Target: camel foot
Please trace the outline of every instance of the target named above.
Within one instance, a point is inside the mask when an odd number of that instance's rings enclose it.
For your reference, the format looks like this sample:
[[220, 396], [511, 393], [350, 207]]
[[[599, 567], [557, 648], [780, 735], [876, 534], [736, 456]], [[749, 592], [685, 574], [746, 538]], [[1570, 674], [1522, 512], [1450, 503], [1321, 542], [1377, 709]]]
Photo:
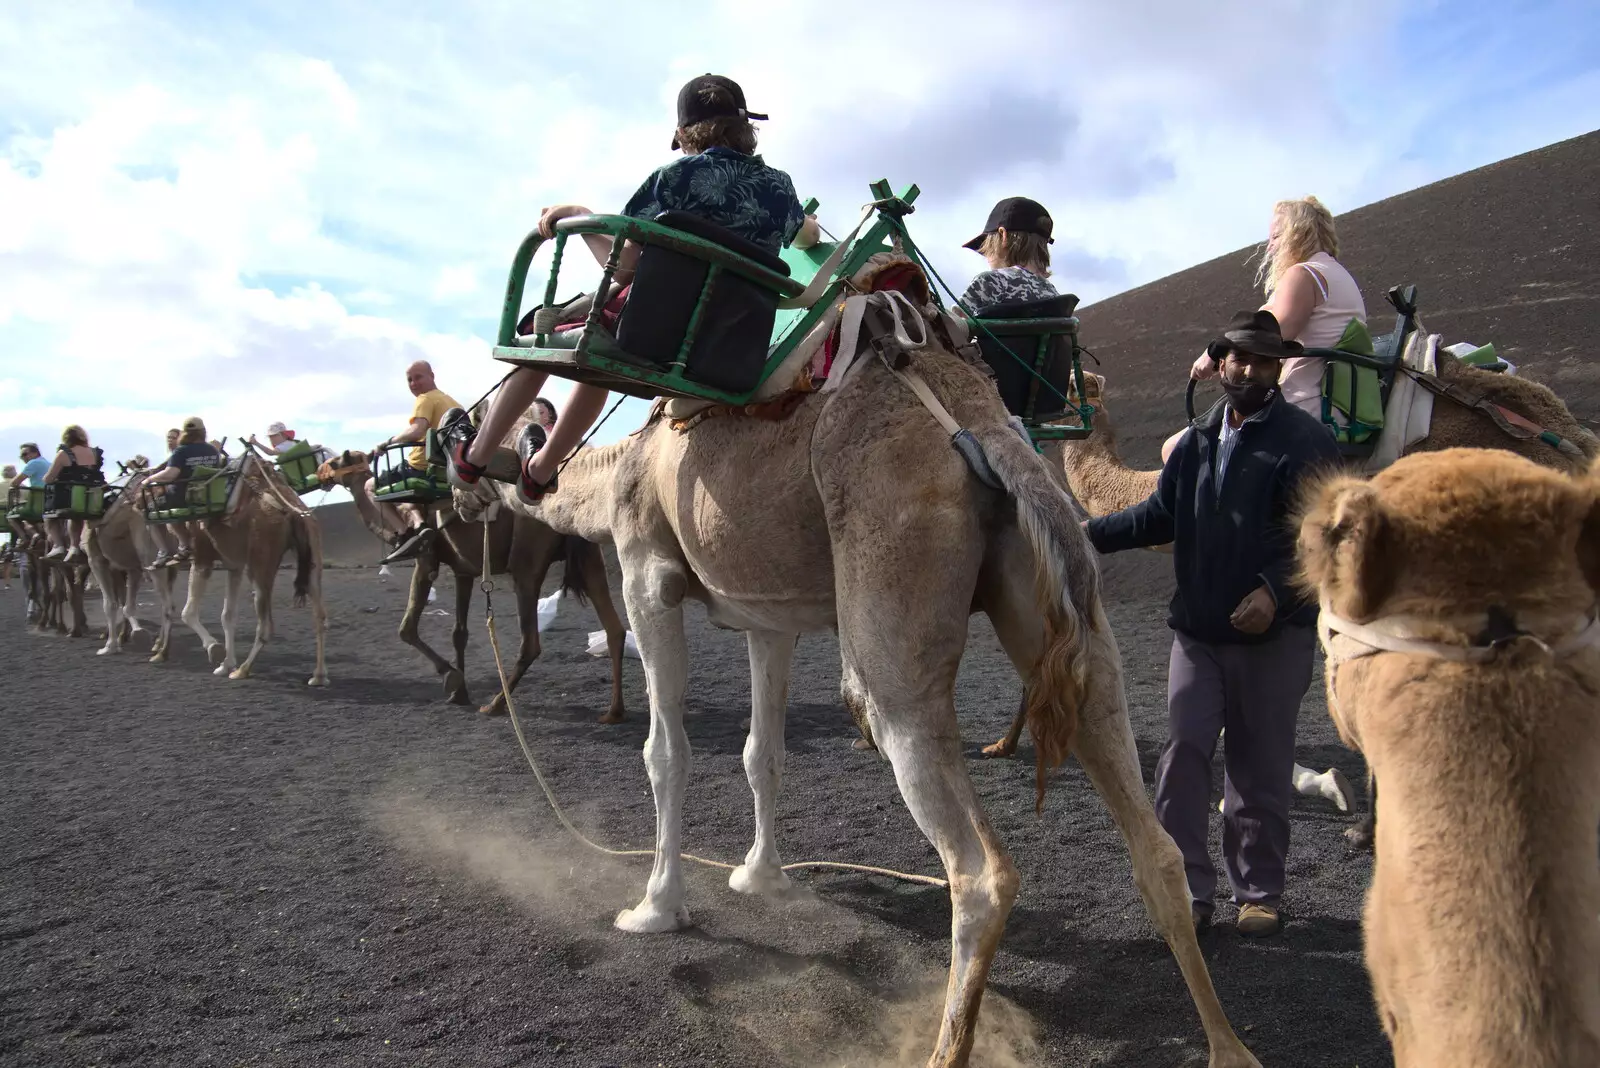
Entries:
[[507, 715], [507, 710], [502, 698], [498, 697], [486, 705], [479, 707], [480, 714], [493, 717]]
[[1357, 823], [1344, 831], [1344, 836], [1357, 851], [1369, 851], [1373, 849], [1374, 829], [1370, 816], [1359, 819]]
[[1351, 808], [1350, 798], [1354, 795], [1347, 777], [1338, 768], [1330, 768], [1325, 774], [1321, 789], [1321, 796], [1334, 804], [1341, 813], [1348, 813]]
[[97, 650], [96, 655], [101, 656], [121, 653], [121, 648], [107, 645]]
[[330, 680], [325, 673], [320, 675], [315, 675], [308, 680], [307, 685], [311, 687], [326, 687], [330, 686]]
[[878, 748], [869, 738], [862, 737], [854, 740], [851, 744], [852, 750], [863, 751], [874, 751]]
[[252, 674], [251, 668], [241, 666], [229, 672], [226, 676], [232, 680], [245, 680], [250, 678]]
[[612, 725], [621, 723], [625, 721], [625, 714], [623, 710], [617, 709], [609, 710], [598, 718], [597, 722], [601, 724]]
[[981, 749], [984, 755], [989, 757], [1006, 758], [1013, 756], [1016, 750], [1016, 743], [1003, 739]]
[[620, 911], [615, 920], [615, 925], [618, 929], [633, 933], [665, 933], [687, 928], [691, 923], [686, 905], [672, 911], [661, 910], [651, 905], [648, 899], [636, 907]]
[[224, 644], [220, 643], [213, 643], [207, 647], [207, 656], [210, 663], [214, 665], [222, 665], [226, 657], [226, 648]]
[[791, 896], [795, 888], [789, 877], [776, 865], [751, 865], [747, 863], [739, 866], [731, 872], [728, 882], [729, 888], [740, 893], [780, 899]]
[[462, 672], [454, 669], [448, 669], [442, 676], [443, 689], [446, 697], [450, 703], [461, 705], [470, 703], [466, 680]]

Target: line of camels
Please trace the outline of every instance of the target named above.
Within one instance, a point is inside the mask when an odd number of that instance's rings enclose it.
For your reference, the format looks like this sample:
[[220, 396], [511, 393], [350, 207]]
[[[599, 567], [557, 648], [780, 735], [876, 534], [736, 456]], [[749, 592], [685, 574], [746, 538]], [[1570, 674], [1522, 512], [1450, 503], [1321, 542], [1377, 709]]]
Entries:
[[[626, 932], [666, 932], [689, 925], [680, 835], [691, 752], [683, 721], [688, 672], [683, 602], [701, 601], [713, 623], [747, 633], [753, 700], [743, 762], [754, 800], [754, 843], [728, 882], [733, 891], [783, 897], [791, 885], [781, 866], [774, 816], [784, 763], [784, 717], [795, 638], [812, 630], [838, 633], [842, 698], [864, 737], [891, 765], [907, 807], [947, 870], [952, 911], [950, 975], [928, 1065], [965, 1066], [988, 973], [1019, 885], [1018, 871], [982, 808], [967, 771], [953, 689], [971, 614], [984, 612], [1027, 690], [1019, 719], [1034, 739], [1041, 805], [1051, 768], [1074, 756], [1108, 807], [1131, 855], [1134, 882], [1179, 967], [1208, 1042], [1210, 1068], [1260, 1068], [1223, 1013], [1195, 935], [1180, 854], [1155, 819], [1140, 767], [1098, 567], [1072, 498], [1096, 515], [1147, 496], [1155, 473], [1128, 470], [1119, 459], [1099, 377], [1086, 390], [1100, 409], [1094, 434], [1047, 461], [1018, 435], [987, 379], [937, 336], [900, 356], [983, 450], [1001, 491], [980, 482], [888, 358], [865, 360], [835, 392], [806, 396], [785, 419], [710, 418], [684, 433], [658, 414], [623, 443], [578, 451], [563, 471], [560, 491], [531, 506], [497, 482], [454, 494], [460, 530], [443, 538], [437, 561], [418, 562], [407, 633], [465, 702], [460, 628], [454, 665], [421, 646], [413, 624], [440, 562], [457, 573], [459, 609], [483, 567], [481, 520], [492, 524], [492, 569], [511, 566], [523, 622], [517, 676], [539, 652], [533, 599], [549, 565], [560, 558], [606, 622], [617, 681], [623, 642], [596, 547], [613, 543], [623, 570], [623, 596], [647, 675], [651, 725], [644, 753], [657, 811], [656, 857], [641, 900], [614, 921]], [[1325, 607], [1328, 697], [1337, 728], [1382, 782], [1374, 880], [1365, 907], [1366, 955], [1381, 1021], [1400, 1065], [1559, 1067], [1600, 1064], [1600, 875], [1595, 849], [1600, 816], [1600, 664], [1593, 613], [1600, 577], [1600, 447], [1551, 392], [1520, 377], [1495, 376], [1443, 359], [1441, 377], [1467, 377], [1584, 448], [1583, 462], [1533, 442], [1509, 440], [1479, 415], [1439, 405], [1431, 438], [1380, 474], [1332, 476], [1309, 498], [1299, 531], [1305, 583]], [[232, 677], [245, 677], [271, 630], [271, 580], [285, 551], [297, 551], [296, 592], [309, 597], [319, 626], [315, 684], [325, 683], [317, 524], [279, 499], [270, 465], [247, 457], [241, 506], [196, 555], [184, 617]], [[110, 652], [137, 623], [129, 610], [151, 547], [136, 510], [119, 501], [93, 529], [90, 557], [106, 599]], [[198, 624], [197, 595], [216, 562], [230, 567], [229, 606], [245, 573], [255, 592], [259, 628], [249, 657], [235, 668], [230, 607], [221, 646]], [[156, 577], [163, 608], [157, 658], [170, 641], [172, 578]], [[370, 526], [378, 520], [352, 475], [350, 486]], [[618, 681], [606, 719], [623, 715]]]

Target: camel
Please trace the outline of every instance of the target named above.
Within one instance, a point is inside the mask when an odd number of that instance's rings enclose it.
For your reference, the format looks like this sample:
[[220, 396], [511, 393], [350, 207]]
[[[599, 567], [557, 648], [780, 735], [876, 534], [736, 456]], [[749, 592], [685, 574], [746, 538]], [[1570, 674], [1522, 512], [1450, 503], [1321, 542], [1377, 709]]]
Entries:
[[[85, 534], [84, 545], [91, 568], [101, 591], [106, 622], [106, 642], [96, 655], [120, 654], [132, 635], [145, 631], [136, 611], [138, 590], [157, 551], [139, 503], [140, 489], [149, 473], [139, 470], [128, 479], [117, 498], [99, 519], [90, 523]], [[162, 567], [150, 574], [159, 604], [159, 620], [152, 650], [153, 660], [162, 653], [174, 619], [175, 569]]]
[[1400, 1068], [1450, 1064], [1462, 1068], [1576, 1068], [1600, 1063], [1600, 869], [1596, 863], [1596, 828], [1600, 823], [1600, 720], [1600, 625], [1595, 616], [1600, 580], [1600, 465], [1573, 476], [1499, 450], [1456, 449], [1404, 457], [1368, 481], [1346, 475], [1333, 476], [1312, 495], [1298, 534], [1305, 585], [1320, 597], [1328, 709], [1344, 741], [1364, 754], [1382, 787], [1373, 879], [1364, 908], [1365, 952], [1379, 1015]]
[[[537, 600], [550, 566], [564, 560], [562, 591], [592, 604], [607, 635], [612, 672], [612, 688], [609, 706], [598, 722], [612, 725], [626, 719], [621, 680], [625, 629], [611, 598], [603, 557], [598, 546], [581, 538], [561, 535], [537, 520], [502, 511], [490, 520], [491, 575], [510, 574], [515, 594], [521, 639], [517, 659], [509, 674], [509, 688], [513, 690], [542, 649], [537, 623]], [[470, 702], [464, 671], [470, 601], [483, 572], [484, 529], [482, 522], [470, 522], [446, 513], [431, 547], [415, 561], [407, 608], [400, 625], [400, 639], [423, 654], [443, 678], [446, 695], [453, 704]], [[455, 575], [454, 664], [444, 659], [421, 638], [419, 624], [441, 564]], [[387, 544], [391, 533], [367, 486], [370, 470], [364, 457], [347, 451], [324, 469], [328, 478], [349, 490], [365, 526]], [[479, 710], [490, 715], [505, 714], [506, 698], [503, 690]]]
[[[614, 540], [624, 574], [624, 598], [647, 675], [652, 724], [643, 750], [657, 810], [656, 858], [641, 901], [614, 919], [625, 932], [667, 932], [689, 925], [681, 860], [681, 819], [691, 751], [683, 723], [688, 673], [683, 601], [700, 600], [714, 624], [748, 632], [753, 714], [743, 758], [755, 808], [755, 842], [728, 880], [733, 891], [782, 897], [791, 886], [779, 863], [773, 816], [784, 762], [783, 726], [793, 650], [799, 633], [837, 628], [844, 700], [890, 762], [905, 802], [949, 874], [953, 947], [946, 997], [929, 1066], [967, 1065], [987, 974], [1020, 883], [1016, 869], [981, 808], [963, 760], [953, 689], [972, 611], [985, 611], [1027, 686], [1042, 792], [1046, 769], [1075, 752], [1125, 835], [1146, 909], [1175, 954], [1207, 1036], [1212, 1068], [1258, 1065], [1228, 1024], [1198, 949], [1179, 852], [1156, 820], [1144, 787], [1124, 696], [1119, 652], [1101, 604], [1095, 559], [1067, 498], [1033, 450], [1013, 429], [992, 385], [939, 341], [898, 354], [978, 443], [1005, 491], [991, 489], [974, 477], [946, 433], [886, 361], [864, 356], [837, 391], [808, 395], [786, 419], [712, 418], [681, 434], [659, 416], [628, 442], [574, 454], [555, 493], [528, 507], [505, 484], [456, 495], [464, 515], [491, 496], [566, 533]], [[899, 348], [881, 321], [874, 344]]]
[[[274, 466], [253, 451], [248, 451], [239, 459], [237, 501], [229, 515], [202, 521], [196, 538], [182, 620], [201, 640], [216, 667], [215, 674], [238, 680], [249, 678], [259, 654], [271, 636], [273, 627], [271, 596], [282, 556], [291, 548], [296, 551], [295, 605], [311, 602], [315, 633], [315, 667], [308, 686], [329, 685], [325, 664], [327, 618], [321, 591], [321, 530], [312, 516]], [[200, 621], [200, 606], [212, 571], [219, 562], [228, 570], [222, 614], [223, 641], [219, 643]], [[256, 618], [255, 641], [242, 664], [236, 658], [234, 637], [239, 603], [239, 588], [247, 573], [251, 580]], [[153, 662], [165, 661], [168, 653], [171, 627], [167, 622], [162, 629]]]

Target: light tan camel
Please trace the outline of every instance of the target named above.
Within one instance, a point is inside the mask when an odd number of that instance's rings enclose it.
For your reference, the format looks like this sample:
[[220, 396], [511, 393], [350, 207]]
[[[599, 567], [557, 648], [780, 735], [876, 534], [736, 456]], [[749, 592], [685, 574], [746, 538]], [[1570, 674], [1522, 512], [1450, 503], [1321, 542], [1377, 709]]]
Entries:
[[[659, 418], [627, 443], [578, 453], [562, 474], [560, 490], [526, 511], [564, 532], [615, 540], [624, 575], [624, 595], [649, 682], [651, 726], [644, 753], [658, 814], [655, 861], [642, 901], [616, 916], [617, 927], [634, 932], [668, 932], [689, 924], [681, 862], [681, 822], [691, 749], [682, 723], [689, 670], [682, 601], [701, 600], [714, 624], [747, 631], [752, 674], [752, 723], [743, 758], [755, 801], [755, 842], [728, 882], [735, 891], [781, 896], [788, 888], [775, 841], [774, 812], [784, 759], [783, 728], [793, 649], [799, 633], [838, 628], [844, 697], [891, 763], [907, 806], [945, 864], [952, 903], [952, 955], [946, 999], [928, 1065], [966, 1065], [987, 975], [1018, 887], [1018, 873], [979, 804], [963, 759], [953, 691], [971, 612], [984, 611], [1029, 687], [1030, 723], [1044, 768], [1074, 752], [1127, 840], [1146, 907], [1176, 956], [1207, 1035], [1212, 1068], [1257, 1065], [1226, 1022], [1197, 946], [1179, 852], [1155, 819], [1142, 779], [1124, 696], [1119, 652], [1099, 600], [1098, 572], [1069, 501], [1030, 446], [1012, 431], [993, 387], [942, 347], [913, 350], [909, 365], [980, 443], [1008, 493], [989, 489], [973, 476], [938, 423], [875, 356], [859, 366], [836, 392], [809, 396], [785, 421], [711, 418], [684, 435]], [[509, 486], [499, 487], [507, 506], [523, 510]]]
[[[149, 472], [140, 472], [127, 479], [116, 499], [98, 520], [90, 521], [83, 541], [90, 567], [102, 594], [107, 634], [105, 643], [97, 655], [118, 654], [133, 635], [145, 631], [136, 611], [139, 588], [158, 551], [139, 505], [140, 492]], [[162, 567], [150, 574], [160, 610], [152, 655], [159, 653], [163, 634], [169, 635], [175, 616], [176, 569]]]
[[1369, 480], [1336, 476], [1313, 494], [1298, 541], [1306, 580], [1322, 599], [1328, 707], [1344, 741], [1364, 754], [1382, 785], [1373, 880], [1365, 909], [1366, 956], [1381, 1022], [1393, 1045], [1397, 1068], [1575, 1068], [1600, 1064], [1600, 868], [1596, 862], [1596, 828], [1600, 823], [1600, 627], [1594, 621], [1600, 581], [1600, 470], [1569, 476], [1502, 451], [1461, 449], [1405, 457]]
[[[516, 661], [507, 675], [512, 691], [542, 650], [536, 615], [539, 594], [552, 563], [563, 561], [562, 591], [592, 604], [608, 639], [612, 676], [610, 703], [598, 722], [610, 724], [625, 720], [622, 681], [625, 629], [612, 601], [600, 547], [579, 537], [558, 534], [540, 521], [499, 509], [490, 524], [491, 575], [510, 575], [516, 601], [521, 641]], [[443, 678], [446, 695], [455, 704], [469, 703], [464, 667], [470, 600], [483, 573], [484, 525], [457, 517], [447, 501], [441, 503], [440, 529], [432, 544], [415, 562], [407, 608], [400, 625], [400, 639], [423, 654]], [[441, 564], [455, 575], [454, 666], [434, 651], [420, 636], [420, 619]], [[370, 472], [363, 456], [346, 451], [326, 469], [350, 492], [365, 526], [387, 545], [391, 533], [367, 487]], [[502, 690], [481, 711], [487, 714], [505, 714], [505, 697]]]
[[[296, 606], [310, 602], [315, 636], [315, 667], [307, 685], [326, 686], [329, 682], [325, 665], [327, 619], [321, 589], [321, 531], [315, 519], [273, 465], [262, 460], [254, 451], [247, 451], [239, 461], [237, 502], [231, 514], [199, 524], [201, 536], [196, 538], [182, 620], [199, 636], [217, 670], [213, 673], [235, 679], [249, 679], [256, 660], [273, 632], [272, 592], [284, 552], [295, 550], [297, 562], [294, 592]], [[211, 573], [219, 562], [227, 571], [222, 617], [223, 640], [220, 644], [200, 621], [200, 607]], [[256, 620], [255, 641], [242, 664], [236, 660], [234, 639], [238, 613], [240, 585], [248, 573], [251, 582]], [[165, 627], [160, 650], [151, 660], [165, 660], [169, 636]]]

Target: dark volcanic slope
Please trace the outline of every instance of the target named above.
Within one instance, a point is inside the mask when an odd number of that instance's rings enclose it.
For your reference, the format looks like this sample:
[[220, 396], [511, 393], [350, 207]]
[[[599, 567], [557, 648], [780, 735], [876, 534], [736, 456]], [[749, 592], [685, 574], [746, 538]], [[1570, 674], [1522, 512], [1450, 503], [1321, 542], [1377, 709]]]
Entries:
[[[1600, 372], [1589, 356], [1600, 320], [1600, 197], [1595, 190], [1595, 175], [1600, 173], [1600, 131], [1481, 168], [1339, 216], [1341, 258], [1361, 284], [1374, 328], [1388, 331], [1393, 317], [1384, 295], [1390, 287], [1407, 282], [1418, 286], [1424, 325], [1454, 341], [1492, 342], [1530, 376], [1556, 389], [1579, 418], [1600, 427]], [[1129, 462], [1154, 466], [1159, 442], [1181, 424], [1185, 369], [1234, 310], [1260, 306], [1260, 292], [1251, 287], [1250, 249], [1242, 249], [1082, 309], [1084, 339], [1100, 357], [1112, 388], [1110, 403]]]

